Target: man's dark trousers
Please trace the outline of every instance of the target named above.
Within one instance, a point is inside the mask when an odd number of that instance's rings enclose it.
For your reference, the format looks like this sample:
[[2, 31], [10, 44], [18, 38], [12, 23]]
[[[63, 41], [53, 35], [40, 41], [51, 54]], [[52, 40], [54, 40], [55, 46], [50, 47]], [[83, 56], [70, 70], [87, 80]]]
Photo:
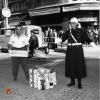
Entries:
[[12, 70], [13, 76], [16, 80], [17, 79], [19, 67], [21, 65], [26, 77], [26, 79], [29, 79], [29, 70], [27, 64], [27, 58], [21, 57], [12, 57]]

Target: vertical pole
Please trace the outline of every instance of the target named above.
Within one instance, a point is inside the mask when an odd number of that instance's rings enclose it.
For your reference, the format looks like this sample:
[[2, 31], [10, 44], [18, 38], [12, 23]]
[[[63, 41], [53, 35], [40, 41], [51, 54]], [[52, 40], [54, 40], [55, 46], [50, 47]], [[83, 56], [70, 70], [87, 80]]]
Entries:
[[[8, 0], [5, 0], [5, 5], [7, 9], [8, 7]], [[6, 17], [6, 27], [8, 27], [8, 17]]]
[[98, 17], [99, 23], [99, 28], [98, 32], [99, 36], [98, 34], [99, 38], [99, 45], [100, 43], [100, 2], [99, 4], [99, 17], [98, 15], [99, 19]]
[[[98, 32], [99, 40], [99, 46], [100, 44], [100, 1], [99, 4], [99, 28]], [[99, 78], [100, 76], [100, 66], [99, 68]], [[99, 88], [99, 92], [100, 94], [100, 90]], [[100, 83], [100, 79], [99, 82]], [[100, 86], [100, 84], [98, 85]], [[99, 56], [100, 58], [100, 55]], [[100, 65], [100, 62], [99, 63]], [[99, 94], [99, 96], [100, 96], [100, 95]]]
[[[5, 19], [4, 24], [7, 29], [8, 25], [8, 17], [5, 17], [4, 19], [4, 21]], [[8, 8], [8, 0], [4, 0], [4, 8]]]
[[100, 29], [100, 2], [99, 4], [99, 31]]

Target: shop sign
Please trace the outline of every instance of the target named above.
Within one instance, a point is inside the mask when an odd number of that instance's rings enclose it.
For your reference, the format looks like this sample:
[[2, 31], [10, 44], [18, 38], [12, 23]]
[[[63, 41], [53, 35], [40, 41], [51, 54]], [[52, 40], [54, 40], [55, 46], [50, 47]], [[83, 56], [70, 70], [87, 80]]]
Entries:
[[82, 17], [84, 18], [79, 18], [78, 21], [81, 22], [92, 22], [97, 21], [97, 17]]

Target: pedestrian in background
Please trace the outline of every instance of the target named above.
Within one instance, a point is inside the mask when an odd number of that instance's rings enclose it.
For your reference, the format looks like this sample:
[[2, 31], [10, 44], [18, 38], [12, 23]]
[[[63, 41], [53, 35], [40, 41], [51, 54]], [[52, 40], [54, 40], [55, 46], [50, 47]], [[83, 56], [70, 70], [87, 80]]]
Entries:
[[62, 42], [63, 42], [68, 39], [68, 46], [66, 51], [65, 66], [65, 76], [70, 78], [71, 80], [72, 81], [68, 84], [67, 85], [68, 87], [76, 85], [75, 84], [75, 79], [79, 80], [78, 81], [78, 88], [81, 89], [82, 89], [82, 86], [81, 79], [87, 76], [85, 61], [84, 55], [83, 52], [82, 44], [86, 42], [95, 47], [95, 45], [90, 39], [87, 35], [86, 31], [84, 31], [86, 30], [82, 28], [78, 28], [78, 22], [77, 18], [73, 17], [74, 18], [71, 18], [69, 26], [70, 26], [70, 29], [65, 32], [62, 37]]
[[31, 36], [29, 40], [29, 45], [30, 43], [29, 50], [29, 57], [33, 57], [33, 54], [36, 52], [34, 51], [37, 47], [38, 49], [39, 43], [38, 42], [38, 38], [35, 34], [35, 31], [33, 30], [31, 30]]
[[[27, 38], [22, 32], [22, 28], [19, 24], [18, 26], [16, 26], [15, 30], [15, 34], [11, 35], [8, 45], [8, 48], [14, 50], [27, 50], [29, 46], [29, 43]], [[26, 80], [29, 80], [29, 71], [26, 60], [28, 58], [22, 57], [12, 57], [12, 68], [13, 80], [16, 81], [17, 81], [19, 67], [21, 63], [22, 68], [24, 71], [26, 78]]]
[[48, 48], [50, 48], [50, 38], [51, 30], [48, 26], [48, 28], [46, 32], [46, 36], [47, 40]]

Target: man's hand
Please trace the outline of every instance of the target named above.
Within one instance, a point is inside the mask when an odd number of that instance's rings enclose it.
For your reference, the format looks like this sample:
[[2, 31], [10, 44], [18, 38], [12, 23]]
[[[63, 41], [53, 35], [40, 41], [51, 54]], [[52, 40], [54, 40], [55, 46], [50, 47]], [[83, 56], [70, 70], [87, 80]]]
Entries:
[[91, 42], [90, 45], [95, 48], [97, 48], [96, 44], [93, 42]]
[[27, 44], [26, 47], [27, 45], [27, 49], [29, 52], [29, 46], [31, 45]]

